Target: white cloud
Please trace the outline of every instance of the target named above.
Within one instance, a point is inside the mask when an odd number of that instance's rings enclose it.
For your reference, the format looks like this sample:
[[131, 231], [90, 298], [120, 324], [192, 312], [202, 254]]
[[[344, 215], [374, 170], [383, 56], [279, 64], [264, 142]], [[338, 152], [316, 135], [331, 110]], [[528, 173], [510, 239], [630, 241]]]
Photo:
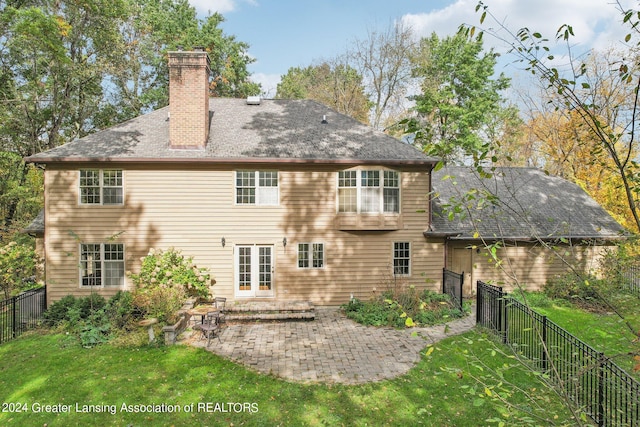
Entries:
[[281, 74], [273, 74], [255, 73], [250, 76], [250, 80], [256, 83], [260, 83], [262, 85], [263, 95], [266, 98], [271, 98], [275, 97], [278, 83], [280, 83], [281, 79]]
[[[614, 4], [600, 0], [542, 0], [524, 2], [520, 0], [485, 0], [484, 4], [488, 6], [489, 12], [512, 32], [517, 32], [520, 28], [527, 27], [532, 31], [538, 32], [552, 41], [561, 25], [567, 24], [572, 26], [575, 36], [571, 41], [581, 50], [586, 50], [592, 47], [603, 48], [615, 41], [623, 38], [625, 29], [621, 21], [621, 15]], [[480, 13], [474, 12], [478, 0], [458, 0], [447, 7], [430, 13], [416, 14], [408, 14], [402, 17], [402, 21], [414, 29], [419, 36], [429, 36], [433, 31], [441, 36], [452, 35], [461, 24], [480, 26]], [[485, 36], [485, 47], [492, 47], [500, 52], [504, 48], [499, 41]], [[482, 26], [498, 30], [496, 23], [487, 18]], [[623, 5], [632, 6], [634, 2], [630, 0], [622, 0]]]
[[196, 10], [200, 14], [207, 14], [210, 12], [218, 12], [222, 14], [233, 11], [236, 6], [236, 0], [189, 0], [189, 2]]

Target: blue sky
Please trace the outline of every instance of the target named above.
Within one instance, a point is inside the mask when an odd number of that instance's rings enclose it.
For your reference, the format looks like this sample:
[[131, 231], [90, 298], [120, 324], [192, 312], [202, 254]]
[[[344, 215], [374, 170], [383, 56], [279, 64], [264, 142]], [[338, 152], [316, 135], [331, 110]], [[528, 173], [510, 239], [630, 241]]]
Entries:
[[[249, 52], [257, 61], [249, 67], [254, 80], [261, 83], [268, 96], [274, 96], [278, 80], [290, 67], [307, 66], [318, 60], [333, 57], [343, 52], [352, 40], [365, 38], [369, 29], [384, 29], [394, 22], [401, 21], [410, 26], [418, 36], [426, 36], [435, 31], [442, 36], [453, 34], [461, 23], [478, 24], [479, 15], [474, 12], [477, 0], [215, 0], [189, 0], [201, 16], [214, 11], [222, 13], [226, 21], [223, 25], [224, 32], [250, 45]], [[493, 14], [502, 19], [514, 30], [527, 26], [552, 38], [562, 23], [572, 24], [576, 33], [575, 49], [584, 51], [592, 47], [603, 48], [623, 37], [623, 29], [616, 9], [610, 0], [485, 0]], [[485, 47], [504, 49], [497, 40], [485, 39]], [[624, 5], [630, 7], [637, 5], [635, 0], [621, 0]], [[517, 70], [504, 70], [506, 74], [517, 73]]]

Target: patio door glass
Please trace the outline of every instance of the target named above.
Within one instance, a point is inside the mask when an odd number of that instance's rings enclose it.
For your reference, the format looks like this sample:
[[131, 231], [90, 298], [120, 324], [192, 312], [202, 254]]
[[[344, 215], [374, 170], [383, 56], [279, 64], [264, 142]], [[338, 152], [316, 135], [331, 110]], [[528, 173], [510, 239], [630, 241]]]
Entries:
[[236, 282], [236, 295], [240, 297], [266, 297], [273, 296], [273, 275], [274, 271], [273, 258], [273, 245], [238, 245], [235, 252]]

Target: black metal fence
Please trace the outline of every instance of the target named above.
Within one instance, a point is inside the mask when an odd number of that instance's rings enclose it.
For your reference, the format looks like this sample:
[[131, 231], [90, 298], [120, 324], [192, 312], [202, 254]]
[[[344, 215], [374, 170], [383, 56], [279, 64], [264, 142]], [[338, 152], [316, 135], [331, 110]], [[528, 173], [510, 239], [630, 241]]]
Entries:
[[6, 300], [0, 301], [0, 344], [15, 338], [20, 335], [28, 329], [38, 325], [46, 308], [46, 286], [41, 288], [29, 290], [24, 292], [19, 295]]
[[443, 269], [443, 293], [449, 295], [454, 305], [458, 308], [462, 310], [463, 306], [463, 293], [464, 273], [460, 274], [450, 271], [446, 269]]
[[624, 283], [627, 288], [631, 291], [637, 294], [640, 294], [640, 266], [630, 266], [625, 268], [623, 272]]
[[546, 317], [532, 310], [520, 302], [509, 297], [501, 288], [478, 281], [477, 323], [498, 332], [505, 343], [532, 362], [538, 369], [545, 373], [560, 386], [567, 398], [574, 403], [579, 410], [587, 414], [600, 426], [640, 426], [640, 383], [605, 356], [557, 325]]

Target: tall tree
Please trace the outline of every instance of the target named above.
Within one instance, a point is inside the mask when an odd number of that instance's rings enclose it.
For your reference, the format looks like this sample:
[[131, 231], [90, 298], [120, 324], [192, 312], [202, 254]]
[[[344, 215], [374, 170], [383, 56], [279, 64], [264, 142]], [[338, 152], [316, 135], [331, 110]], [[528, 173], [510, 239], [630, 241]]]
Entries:
[[415, 141], [429, 154], [441, 157], [446, 161], [459, 161], [480, 151], [480, 147], [487, 144], [482, 134], [488, 124], [501, 110], [504, 101], [499, 92], [509, 88], [509, 80], [502, 74], [494, 78], [494, 70], [497, 55], [492, 50], [484, 52], [481, 40], [471, 40], [462, 32], [442, 39], [435, 34], [421, 40], [418, 53], [413, 60], [415, 76], [421, 79], [421, 92], [414, 96], [416, 117], [407, 121], [407, 132], [415, 135]]
[[85, 135], [95, 129], [94, 117], [102, 107], [103, 83], [107, 74], [108, 64], [118, 59], [120, 43], [119, 25], [124, 15], [124, 3], [120, 0], [81, 0], [69, 3], [41, 1], [26, 2], [18, 7], [5, 4], [1, 12], [0, 37], [0, 100], [7, 107], [0, 117], [0, 142], [3, 148], [25, 156], [59, 145], [69, 140]]
[[240, 97], [259, 94], [261, 90], [260, 85], [250, 81], [247, 66], [254, 60], [247, 55], [248, 44], [236, 40], [234, 36], [226, 35], [220, 27], [224, 20], [223, 16], [217, 13], [212, 14], [203, 19], [198, 18], [195, 10], [187, 0], [129, 0], [129, 16], [122, 29], [125, 46], [125, 53], [114, 69], [112, 81], [114, 86], [111, 96], [114, 101], [113, 113], [119, 114], [121, 120], [164, 106], [168, 104], [168, 71], [166, 53], [171, 50], [190, 49], [197, 46], [203, 48], [210, 54], [212, 72], [211, 96]]
[[406, 111], [405, 99], [412, 80], [411, 59], [415, 53], [416, 45], [412, 31], [401, 23], [395, 23], [383, 30], [369, 30], [365, 39], [355, 39], [348, 51], [349, 61], [362, 76], [366, 93], [372, 104], [371, 125], [379, 129], [389, 126], [392, 118]]
[[[38, 200], [37, 195], [24, 192], [42, 190], [30, 185], [34, 169], [22, 163], [21, 158], [61, 144], [72, 139], [83, 136], [96, 128], [96, 118], [103, 107], [102, 97], [107, 65], [118, 58], [120, 42], [118, 24], [124, 15], [124, 5], [121, 0], [81, 0], [69, 3], [36, 0], [22, 2], [0, 3], [0, 102], [0, 152], [2, 172], [0, 186], [3, 190], [0, 224], [6, 233], [14, 230], [35, 214], [29, 200]], [[24, 209], [28, 205], [32, 209]]]
[[624, 191], [615, 169], [615, 165], [606, 152], [594, 150], [594, 146], [597, 142], [597, 136], [585, 125], [577, 112], [551, 109], [546, 111], [537, 112], [527, 123], [525, 136], [531, 157], [527, 162], [542, 168], [550, 174], [562, 177], [578, 184], [620, 223], [627, 227], [633, 227], [633, 219], [625, 201]]
[[332, 62], [326, 61], [319, 65], [302, 68], [295, 67], [288, 70], [287, 74], [283, 76], [277, 87], [276, 99], [311, 99], [335, 109], [339, 112], [350, 116], [363, 123], [369, 123], [369, 110], [370, 104], [365, 94], [361, 75], [354, 69], [339, 59]]

